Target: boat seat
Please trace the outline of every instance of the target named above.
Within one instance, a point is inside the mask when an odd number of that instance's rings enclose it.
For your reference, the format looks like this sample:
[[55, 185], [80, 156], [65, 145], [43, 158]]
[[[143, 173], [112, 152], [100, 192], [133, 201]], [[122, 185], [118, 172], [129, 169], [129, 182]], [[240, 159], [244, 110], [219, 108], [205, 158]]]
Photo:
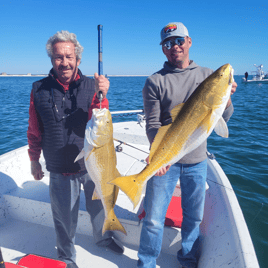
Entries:
[[65, 262], [49, 258], [32, 254], [25, 255], [27, 256], [22, 257], [18, 263], [19, 267], [35, 268], [39, 267], [56, 268], [66, 268], [67, 266], [67, 264]]
[[[169, 226], [174, 227], [181, 228], [183, 217], [181, 205], [181, 197], [175, 196], [173, 196], [169, 205], [166, 215], [165, 222], [165, 226]], [[145, 211], [143, 210], [141, 214], [139, 216], [140, 219], [143, 219], [145, 216]]]

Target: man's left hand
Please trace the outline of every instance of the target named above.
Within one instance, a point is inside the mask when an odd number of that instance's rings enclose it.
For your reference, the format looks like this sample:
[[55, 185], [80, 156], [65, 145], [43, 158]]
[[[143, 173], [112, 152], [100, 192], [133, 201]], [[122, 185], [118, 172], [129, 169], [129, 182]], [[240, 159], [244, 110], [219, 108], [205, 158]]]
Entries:
[[231, 95], [235, 93], [237, 87], [237, 83], [234, 81], [232, 84]]
[[[231, 94], [232, 95], [236, 92], [237, 84], [235, 81], [232, 83]], [[230, 97], [227, 104], [226, 109], [231, 105], [232, 101], [231, 100], [231, 95]]]
[[103, 98], [105, 98], [107, 94], [109, 87], [110, 83], [108, 79], [103, 75], [100, 75], [100, 76], [96, 73], [94, 74], [95, 82], [95, 92], [98, 94], [99, 91], [102, 91], [103, 95]]

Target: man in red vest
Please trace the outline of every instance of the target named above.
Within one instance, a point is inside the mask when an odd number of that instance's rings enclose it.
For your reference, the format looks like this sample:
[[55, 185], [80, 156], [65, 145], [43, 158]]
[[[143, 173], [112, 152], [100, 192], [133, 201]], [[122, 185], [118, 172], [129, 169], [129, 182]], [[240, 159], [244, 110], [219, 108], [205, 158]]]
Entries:
[[31, 94], [29, 114], [29, 125], [27, 134], [29, 146], [29, 155], [31, 162], [31, 171], [35, 180], [41, 180], [44, 175], [39, 159], [42, 149], [46, 164], [46, 168], [50, 173], [50, 193], [51, 205], [57, 239], [57, 251], [59, 259], [67, 263], [68, 268], [77, 268], [74, 242], [78, 216], [81, 184], [83, 184], [86, 200], [86, 208], [91, 217], [94, 238], [97, 245], [108, 249], [117, 254], [123, 254], [124, 249], [116, 243], [111, 232], [106, 232], [102, 237], [102, 229], [104, 218], [104, 211], [100, 200], [92, 200], [92, 196], [95, 186], [89, 177], [82, 159], [74, 163], [75, 158], [83, 148], [86, 123], [91, 117], [92, 109], [101, 107], [97, 95], [98, 91], [102, 91], [103, 95], [102, 108], [110, 108], [106, 97], [109, 87], [109, 80], [102, 75], [95, 74], [93, 79], [84, 76], [78, 68], [81, 61], [83, 48], [76, 39], [76, 35], [67, 31], [61, 31], [49, 38], [46, 46], [48, 55], [51, 59], [53, 67], [47, 77], [34, 83]]

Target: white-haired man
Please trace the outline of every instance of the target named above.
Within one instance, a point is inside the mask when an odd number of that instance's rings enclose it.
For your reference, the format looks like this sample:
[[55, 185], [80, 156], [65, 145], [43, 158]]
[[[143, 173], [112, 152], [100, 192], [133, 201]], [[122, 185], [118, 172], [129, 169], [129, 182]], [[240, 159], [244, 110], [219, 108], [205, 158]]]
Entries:
[[108, 101], [106, 97], [109, 87], [109, 80], [102, 75], [95, 74], [95, 79], [91, 79], [83, 75], [79, 69], [83, 48], [76, 39], [76, 35], [67, 31], [61, 31], [49, 38], [46, 47], [53, 66], [48, 77], [34, 83], [32, 88], [29, 113], [29, 125], [27, 134], [29, 147], [29, 155], [31, 162], [31, 171], [35, 180], [41, 180], [44, 175], [39, 160], [40, 154], [42, 149], [46, 163], [46, 167], [50, 174], [50, 193], [51, 205], [57, 239], [57, 253], [59, 258], [67, 263], [68, 268], [76, 268], [76, 254], [74, 246], [74, 241], [78, 217], [81, 184], [83, 184], [86, 200], [86, 208], [91, 217], [95, 242], [98, 246], [105, 247], [115, 253], [122, 254], [124, 249], [114, 239], [111, 232], [107, 232], [102, 237], [102, 227], [104, 219], [104, 211], [100, 200], [92, 200], [92, 196], [95, 186], [87, 174], [83, 158], [75, 163], [73, 162], [83, 147], [86, 122], [91, 118], [92, 108], [99, 108], [100, 103], [97, 97], [98, 91], [103, 91], [102, 107], [108, 108]]

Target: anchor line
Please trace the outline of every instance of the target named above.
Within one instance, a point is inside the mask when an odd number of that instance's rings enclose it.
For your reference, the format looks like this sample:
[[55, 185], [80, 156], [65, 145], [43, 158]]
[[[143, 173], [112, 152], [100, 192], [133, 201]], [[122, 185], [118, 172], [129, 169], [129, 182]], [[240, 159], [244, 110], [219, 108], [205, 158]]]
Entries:
[[263, 202], [262, 205], [259, 211], [254, 218], [250, 223], [251, 224], [252, 224], [260, 213], [263, 208], [264, 204]]
[[219, 183], [207, 178], [206, 180], [214, 183], [229, 190], [234, 191], [233, 189], [224, 185]]

